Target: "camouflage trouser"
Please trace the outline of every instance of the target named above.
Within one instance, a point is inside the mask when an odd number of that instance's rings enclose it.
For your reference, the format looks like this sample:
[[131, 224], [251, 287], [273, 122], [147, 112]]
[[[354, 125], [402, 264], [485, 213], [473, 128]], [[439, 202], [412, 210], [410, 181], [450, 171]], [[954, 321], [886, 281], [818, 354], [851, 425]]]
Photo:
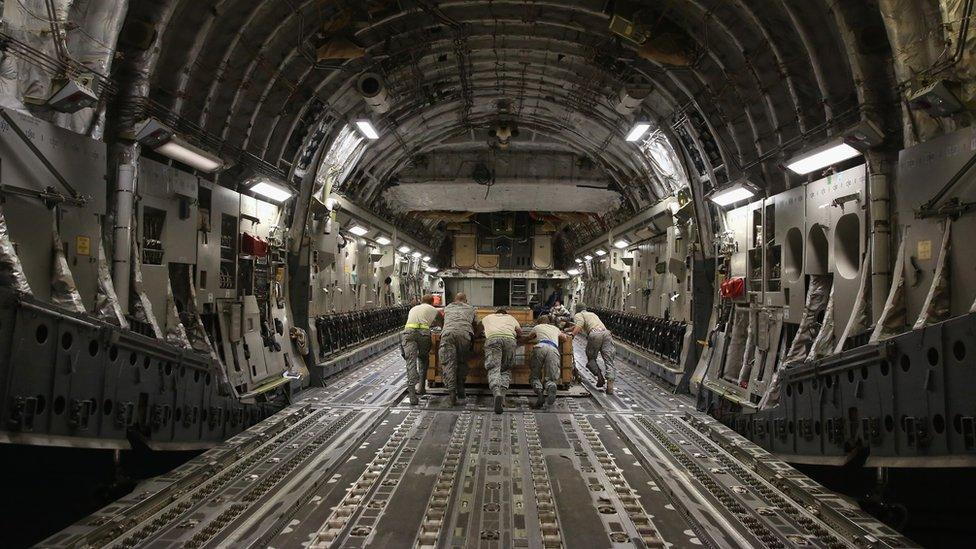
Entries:
[[440, 339], [438, 354], [443, 382], [448, 392], [457, 392], [458, 379], [463, 387], [467, 371], [467, 362], [471, 346], [471, 336], [464, 332], [443, 332]]
[[401, 335], [401, 343], [402, 351], [405, 362], [408, 387], [415, 387], [426, 374], [429, 362], [429, 354], [431, 345], [429, 329], [404, 329]]
[[560, 353], [556, 348], [546, 344], [539, 344], [534, 347], [532, 354], [530, 381], [532, 387], [537, 395], [542, 393], [551, 386], [555, 387], [560, 376]]
[[493, 392], [500, 390], [504, 392], [509, 387], [511, 376], [511, 370], [514, 364], [516, 345], [515, 339], [506, 337], [491, 337], [486, 340], [484, 345], [485, 363], [489, 381], [489, 386]]
[[604, 373], [605, 379], [609, 381], [615, 379], [615, 369], [614, 364], [615, 348], [610, 331], [602, 331], [600, 332], [591, 332], [587, 337], [586, 347], [587, 367], [591, 372], [598, 372], [599, 368], [597, 360], [597, 355], [602, 356], [604, 363]]

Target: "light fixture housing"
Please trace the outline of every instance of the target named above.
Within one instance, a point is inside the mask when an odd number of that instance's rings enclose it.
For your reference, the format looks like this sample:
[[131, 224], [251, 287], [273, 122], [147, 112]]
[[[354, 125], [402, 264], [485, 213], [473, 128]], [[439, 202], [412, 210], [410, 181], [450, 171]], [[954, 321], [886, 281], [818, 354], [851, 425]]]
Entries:
[[909, 108], [923, 111], [934, 117], [945, 117], [960, 111], [964, 108], [958, 97], [952, 90], [953, 84], [946, 80], [940, 79], [919, 89], [912, 90], [908, 95]]
[[425, 262], [427, 262], [431, 260], [431, 257], [428, 255], [426, 255], [422, 257], [422, 260]]
[[406, 254], [410, 252], [411, 250], [410, 246], [403, 245], [398, 248], [398, 251], [402, 254]]
[[606, 250], [602, 249], [598, 249], [594, 252], [597, 256], [601, 256], [601, 257], [607, 254]]
[[714, 190], [706, 197], [720, 207], [725, 207], [751, 198], [757, 195], [759, 191], [757, 187], [744, 178]]
[[566, 271], [568, 275], [573, 276], [578, 276], [580, 273], [581, 272], [577, 269], [570, 269]]
[[284, 202], [290, 199], [294, 194], [293, 190], [282, 184], [274, 182], [267, 178], [257, 178], [253, 184], [249, 187], [249, 191], [278, 203]]
[[135, 129], [133, 133], [127, 136], [145, 146], [153, 149], [158, 153], [205, 173], [213, 173], [224, 167], [224, 163], [220, 158], [197, 147], [178, 137], [172, 128], [153, 118], [150, 118], [140, 123]]
[[618, 249], [623, 249], [627, 248], [630, 244], [630, 242], [626, 239], [621, 238], [614, 242], [614, 247]]
[[440, 270], [439, 269], [433, 266], [427, 266], [425, 269], [426, 272], [431, 274], [436, 273]]
[[370, 120], [366, 119], [359, 119], [355, 121], [355, 123], [358, 129], [363, 136], [370, 140], [377, 140], [379, 136], [378, 132], [373, 124]]
[[587, 261], [591, 261], [593, 258], [593, 256], [591, 255], [585, 255], [584, 258]]
[[843, 161], [862, 155], [862, 152], [850, 145], [842, 136], [829, 141], [822, 145], [799, 154], [790, 159], [785, 166], [790, 170], [801, 175], [805, 175]]
[[57, 111], [65, 113], [74, 113], [84, 108], [94, 107], [98, 101], [98, 94], [94, 91], [91, 78], [85, 79], [68, 79], [64, 81], [60, 88], [51, 95], [47, 102], [48, 106]]
[[223, 166], [223, 162], [220, 158], [192, 145], [185, 141], [175, 136], [167, 142], [156, 148], [155, 151], [179, 162], [205, 173], [213, 173], [220, 170]]
[[369, 233], [369, 229], [359, 224], [355, 224], [348, 230], [353, 234], [357, 236], [364, 236]]
[[378, 244], [383, 246], [388, 245], [392, 242], [390, 239], [385, 236], [379, 236], [375, 239]]
[[635, 142], [641, 139], [651, 128], [651, 123], [644, 120], [637, 120], [627, 135], [625, 139], [628, 142]]
[[420, 258], [422, 257], [422, 253], [419, 251], [415, 251], [412, 253], [412, 257], [416, 258]]
[[577, 264], [581, 264], [583, 263], [583, 259], [579, 258], [576, 258], [575, 261]]

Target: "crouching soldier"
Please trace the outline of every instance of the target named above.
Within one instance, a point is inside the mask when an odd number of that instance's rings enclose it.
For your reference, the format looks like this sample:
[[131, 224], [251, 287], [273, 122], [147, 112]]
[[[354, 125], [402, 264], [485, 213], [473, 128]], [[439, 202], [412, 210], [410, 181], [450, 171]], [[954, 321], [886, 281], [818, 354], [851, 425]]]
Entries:
[[467, 374], [467, 362], [472, 346], [472, 342], [477, 324], [475, 308], [468, 304], [465, 293], [459, 293], [454, 296], [454, 301], [445, 307], [443, 314], [443, 324], [438, 351], [438, 356], [442, 371], [442, 377], [448, 396], [450, 406], [455, 406], [459, 399], [465, 399], [465, 378]]
[[534, 330], [534, 341], [535, 345], [532, 352], [530, 382], [533, 389], [537, 396], [534, 408], [549, 410], [555, 402], [557, 387], [557, 381], [560, 377], [560, 343], [569, 337], [552, 324], [549, 316], [543, 315], [538, 318]]
[[429, 354], [431, 345], [430, 332], [430, 327], [440, 313], [433, 305], [433, 295], [425, 295], [421, 303], [411, 308], [401, 336], [402, 353], [405, 361], [408, 394], [410, 404], [415, 405], [419, 403], [418, 395], [426, 395], [425, 382], [426, 374], [429, 363]]
[[485, 367], [487, 371], [489, 382], [489, 386], [494, 396], [494, 410], [496, 414], [501, 414], [503, 410], [505, 394], [509, 386], [511, 378], [511, 370], [514, 364], [517, 339], [521, 336], [521, 327], [518, 321], [503, 309], [498, 309], [496, 313], [488, 315], [482, 319], [486, 339], [484, 345]]
[[[597, 376], [597, 388], [606, 386], [605, 392], [609, 395], [613, 394], [615, 371], [614, 361], [615, 355], [615, 348], [612, 336], [598, 316], [594, 313], [587, 311], [584, 305], [577, 305], [572, 334], [577, 335], [582, 331], [587, 336], [586, 348], [587, 368]], [[600, 370], [597, 359], [598, 355], [603, 358], [605, 373]]]

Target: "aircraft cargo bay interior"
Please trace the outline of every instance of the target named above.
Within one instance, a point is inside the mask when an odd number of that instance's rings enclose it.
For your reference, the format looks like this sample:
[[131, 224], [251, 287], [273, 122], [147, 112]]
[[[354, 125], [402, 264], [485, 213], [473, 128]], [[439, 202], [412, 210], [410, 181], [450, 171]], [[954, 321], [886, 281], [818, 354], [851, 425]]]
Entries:
[[976, 257], [966, 243], [976, 231], [976, 0], [0, 0], [0, 416], [1, 546], [60, 548], [695, 548], [861, 548], [974, 547], [976, 532]]

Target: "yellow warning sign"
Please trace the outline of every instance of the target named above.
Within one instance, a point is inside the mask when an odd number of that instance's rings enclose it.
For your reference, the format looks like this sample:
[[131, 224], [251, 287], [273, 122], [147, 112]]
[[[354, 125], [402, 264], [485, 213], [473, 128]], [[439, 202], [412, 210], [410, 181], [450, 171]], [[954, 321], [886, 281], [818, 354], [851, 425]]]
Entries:
[[76, 236], [76, 254], [79, 255], [89, 256], [91, 254], [90, 247], [91, 242], [90, 237], [84, 236]]
[[931, 240], [925, 240], [917, 242], [917, 260], [931, 260], [932, 256], [932, 244]]

